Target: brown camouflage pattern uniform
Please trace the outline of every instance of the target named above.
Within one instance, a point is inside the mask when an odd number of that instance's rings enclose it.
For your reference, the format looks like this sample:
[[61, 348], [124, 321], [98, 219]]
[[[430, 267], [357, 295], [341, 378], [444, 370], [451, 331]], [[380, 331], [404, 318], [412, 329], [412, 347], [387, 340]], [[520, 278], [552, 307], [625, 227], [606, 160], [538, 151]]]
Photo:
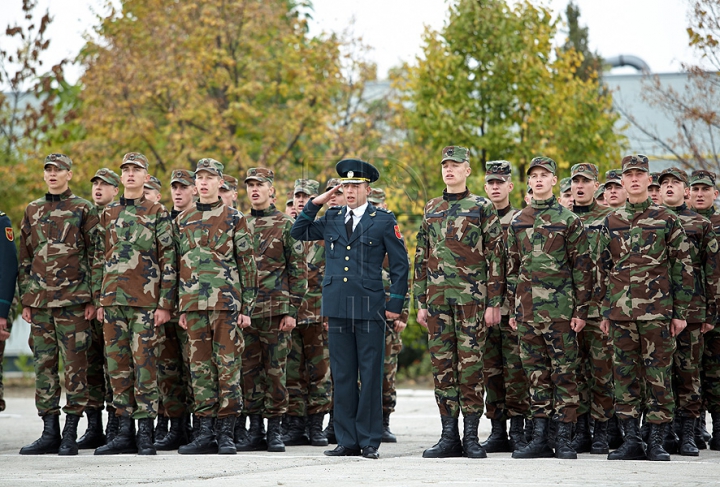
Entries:
[[[704, 406], [710, 413], [720, 414], [720, 330], [716, 321], [714, 329], [707, 332], [703, 337], [703, 355], [701, 365], [701, 386]], [[700, 215], [710, 220], [714, 232], [716, 236], [720, 236], [720, 213], [713, 207], [706, 210], [697, 210]], [[720, 297], [720, 290], [715, 293]]]

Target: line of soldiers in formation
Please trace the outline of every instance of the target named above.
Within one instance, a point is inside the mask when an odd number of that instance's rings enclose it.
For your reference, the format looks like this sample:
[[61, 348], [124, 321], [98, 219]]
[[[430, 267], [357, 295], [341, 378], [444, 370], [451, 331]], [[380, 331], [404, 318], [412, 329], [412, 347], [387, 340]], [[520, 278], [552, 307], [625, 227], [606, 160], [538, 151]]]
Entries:
[[[645, 155], [625, 156], [621, 169], [608, 172], [604, 192], [599, 192], [598, 167], [587, 163], [574, 165], [571, 172], [572, 213], [552, 195], [558, 166], [550, 158], [534, 158], [528, 170], [529, 205], [521, 211], [510, 206], [512, 167], [506, 160], [486, 163], [486, 199], [469, 193], [466, 182], [471, 171], [467, 148], [450, 146], [442, 150], [443, 196], [427, 203], [418, 236], [413, 285], [420, 324], [427, 327], [442, 434], [437, 444], [422, 453], [424, 457], [485, 457], [487, 452], [511, 451], [516, 458], [576, 458], [577, 452], [609, 453], [608, 458], [669, 460], [668, 451], [697, 456], [706, 408], [713, 417], [712, 449], [720, 449], [720, 339], [714, 329], [720, 286], [717, 233], [720, 229], [720, 215], [714, 211], [715, 174], [696, 170], [690, 177], [675, 167], [651, 177]], [[266, 168], [250, 168], [245, 182], [252, 209], [248, 216], [234, 209], [238, 184], [215, 159], [200, 159], [195, 172], [174, 169], [171, 178], [173, 211], [160, 206], [160, 182], [148, 175], [148, 160], [140, 153], [129, 153], [122, 159], [120, 176], [104, 168], [93, 176], [93, 205], [70, 192], [72, 161], [60, 153], [45, 158], [46, 197], [29, 204], [21, 228], [19, 284], [24, 319], [31, 323], [36, 375], [36, 405], [45, 425], [42, 436], [20, 453], [77, 454], [78, 448], [97, 448], [95, 454], [140, 453], [177, 449], [182, 453], [231, 453], [257, 450], [284, 451], [286, 444], [326, 445], [332, 438], [332, 387], [328, 364], [327, 335], [320, 307], [324, 248], [322, 242], [300, 243], [288, 236], [293, 220], [274, 207], [273, 172]], [[394, 403], [394, 375], [406, 313], [398, 326], [387, 328], [383, 441], [396, 441], [388, 426]], [[316, 180], [297, 180], [288, 211], [297, 214], [319, 189]], [[65, 427], [60, 433], [58, 353], [63, 355], [67, 396]], [[493, 430], [481, 444], [476, 429], [485, 404]], [[12, 266], [3, 265], [0, 293], [15, 285]], [[86, 434], [76, 442], [78, 422], [84, 411], [89, 419]], [[0, 316], [7, 316], [13, 292], [0, 295]], [[5, 238], [11, 245], [15, 235], [4, 215]], [[104, 434], [100, 413], [106, 403], [110, 417]], [[7, 321], [0, 318], [0, 333], [6, 337]], [[331, 414], [327, 430], [321, 429], [326, 412]], [[462, 411], [464, 430], [461, 441], [458, 420]], [[125, 194], [113, 203], [122, 182]]]

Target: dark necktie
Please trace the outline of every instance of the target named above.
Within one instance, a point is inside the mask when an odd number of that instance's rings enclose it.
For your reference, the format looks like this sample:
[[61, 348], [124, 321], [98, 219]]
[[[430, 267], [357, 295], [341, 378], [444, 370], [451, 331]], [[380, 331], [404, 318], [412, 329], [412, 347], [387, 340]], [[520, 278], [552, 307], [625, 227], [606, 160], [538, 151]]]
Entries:
[[348, 240], [350, 238], [353, 232], [353, 212], [351, 209], [349, 212], [349, 217], [345, 224]]

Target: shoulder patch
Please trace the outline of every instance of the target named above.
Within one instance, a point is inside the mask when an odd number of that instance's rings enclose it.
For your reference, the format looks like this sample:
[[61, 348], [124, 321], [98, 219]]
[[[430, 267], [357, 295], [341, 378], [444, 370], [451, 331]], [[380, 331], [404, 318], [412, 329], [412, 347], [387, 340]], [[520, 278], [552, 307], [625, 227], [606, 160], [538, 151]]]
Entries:
[[398, 225], [395, 225], [394, 228], [395, 235], [398, 239], [402, 239], [403, 237], [402, 233], [401, 233]]
[[12, 227], [6, 227], [5, 230], [5, 235], [7, 240], [11, 242], [14, 241], [14, 232]]

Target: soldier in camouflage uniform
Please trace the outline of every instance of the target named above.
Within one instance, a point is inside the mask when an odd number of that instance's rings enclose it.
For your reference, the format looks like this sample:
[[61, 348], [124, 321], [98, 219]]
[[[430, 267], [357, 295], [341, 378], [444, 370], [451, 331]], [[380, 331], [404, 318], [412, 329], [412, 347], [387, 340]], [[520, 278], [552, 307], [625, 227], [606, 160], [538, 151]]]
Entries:
[[[525, 419], [529, 414], [528, 381], [522, 366], [517, 332], [509, 326], [510, 311], [507, 301], [503, 299], [500, 325], [488, 328], [483, 357], [483, 371], [486, 394], [486, 417], [491, 420], [491, 434], [482, 445], [487, 452], [511, 452], [525, 446], [524, 427]], [[507, 232], [511, 221], [518, 210], [512, 207], [509, 196], [513, 189], [511, 164], [507, 161], [491, 161], [486, 163], [485, 191], [498, 213], [503, 231], [503, 238], [507, 239]], [[508, 438], [507, 427], [508, 417], [510, 421], [510, 438]]]
[[5, 411], [4, 390], [2, 377], [3, 373], [2, 367], [4, 355], [5, 342], [10, 336], [10, 332], [11, 324], [8, 320], [12, 306], [15, 293], [18, 270], [18, 261], [17, 250], [14, 243], [14, 233], [10, 219], [4, 212], [0, 211], [0, 412]]
[[[46, 195], [27, 206], [21, 226], [19, 281], [23, 319], [31, 324], [32, 345], [36, 378], [36, 406], [45, 426], [42, 437], [20, 450], [21, 454], [58, 453], [62, 455], [77, 455], [77, 424], [88, 402], [87, 375], [87, 352], [91, 339], [90, 321], [96, 311], [92, 301], [92, 277], [91, 270], [98, 219], [96, 210], [91, 203], [74, 195], [68, 186], [72, 176], [72, 161], [67, 155], [51, 154], [45, 158], [44, 177], [48, 190]], [[63, 361], [67, 403], [64, 408], [66, 419], [61, 439], [59, 424], [61, 386], [58, 371], [60, 357]]]
[[[287, 361], [287, 388], [289, 396], [287, 414], [284, 420], [285, 432], [283, 441], [287, 446], [300, 445], [327, 446], [328, 442], [323, 433], [323, 424], [324, 416], [331, 408], [332, 383], [330, 376], [327, 323], [321, 312], [322, 284], [325, 260], [324, 241], [309, 241], [303, 243], [308, 270], [308, 290], [298, 314], [297, 326], [292, 331], [291, 341], [292, 345]], [[297, 179], [294, 186], [293, 199], [296, 214], [302, 211], [307, 201], [318, 194], [319, 182], [308, 179]]]
[[659, 205], [663, 205], [663, 199], [661, 195], [661, 188], [659, 180], [660, 173], [655, 172], [651, 173], [652, 181], [648, 189], [648, 193], [650, 198], [654, 204]]
[[600, 205], [601, 206], [609, 206], [606, 204], [605, 197], [605, 183], [601, 184], [600, 184], [594, 195], [596, 203]]
[[293, 195], [292, 191], [287, 193], [287, 198], [284, 213], [294, 219], [297, 217], [297, 212], [295, 208]]
[[234, 177], [227, 174], [223, 174], [223, 183], [220, 189], [220, 197], [225, 205], [233, 208], [237, 208], [237, 198], [238, 180]]
[[[695, 423], [699, 419], [702, 408], [702, 400], [700, 382], [700, 368], [703, 350], [703, 335], [714, 328], [717, 317], [716, 298], [720, 283], [720, 266], [718, 260], [718, 241], [709, 220], [689, 209], [685, 203], [685, 196], [688, 192], [688, 178], [684, 170], [674, 167], [662, 171], [659, 177], [663, 202], [670, 211], [677, 216], [687, 236], [684, 245], [689, 252], [692, 260], [694, 284], [692, 299], [687, 311], [687, 327], [676, 336], [676, 349], [673, 360], [673, 383], [675, 395], [676, 412], [674, 420], [680, 433], [680, 442], [677, 450], [682, 456], [699, 456], [699, 451], [695, 441]], [[668, 433], [673, 435], [672, 430], [668, 429]], [[671, 442], [670, 447], [675, 445]]]
[[[247, 442], [239, 446], [238, 451], [252, 451], [265, 450], [275, 452], [285, 452], [285, 446], [282, 440], [281, 423], [282, 415], [287, 412], [288, 398], [286, 384], [286, 363], [291, 343], [291, 333], [296, 325], [297, 314], [307, 289], [307, 266], [303, 252], [303, 244], [290, 236], [293, 220], [278, 210], [272, 202], [274, 172], [263, 167], [249, 169], [245, 181], [247, 191], [252, 207], [248, 222], [248, 227], [253, 236], [253, 242], [258, 274], [258, 297], [250, 326], [244, 329], [245, 349], [242, 359], [245, 402], [245, 409], [251, 419]], [[263, 417], [268, 419], [267, 441], [264, 432]]]
[[[257, 271], [253, 256], [252, 238], [243, 214], [224, 204], [219, 194], [224, 166], [214, 159], [205, 158], [198, 161], [194, 178], [200, 199], [195, 206], [185, 210], [175, 220], [175, 245], [178, 250], [179, 270], [179, 326], [187, 331], [190, 369], [194, 398], [194, 411], [197, 421], [192, 442], [179, 448], [179, 454], [235, 454], [234, 431], [236, 418], [242, 410], [241, 359], [244, 343], [241, 329], [249, 326], [257, 292], [256, 285]], [[216, 433], [212, 430], [216, 419]]]
[[149, 180], [144, 183], [144, 195], [147, 200], [151, 202], [155, 202], [160, 203], [162, 196], [162, 183], [158, 178], [154, 176], [150, 176]]
[[[486, 458], [486, 452], [479, 443], [477, 433], [479, 419], [483, 411], [482, 355], [488, 327], [496, 326], [501, 320], [500, 309], [505, 288], [504, 271], [505, 259], [502, 228], [496, 210], [487, 199], [471, 194], [465, 184], [471, 172], [467, 148], [450, 146], [442, 150], [442, 174], [446, 187], [442, 197], [432, 199], [426, 204], [422, 224], [417, 236], [413, 293], [418, 302], [417, 322], [428, 329], [428, 345], [432, 361], [436, 400], [440, 411], [443, 432], [439, 442], [423, 452], [423, 458], [440, 458], [466, 455], [471, 458]], [[458, 426], [458, 417], [462, 409], [465, 434], [461, 445]]]
[[[103, 331], [108, 367], [113, 393], [113, 405], [119, 418], [119, 430], [117, 436], [107, 444], [95, 450], [96, 455], [127, 453], [154, 455], [156, 450], [153, 444], [153, 426], [158, 406], [158, 393], [156, 363], [156, 346], [163, 333], [163, 325], [170, 319], [176, 297], [176, 258], [169, 212], [160, 204], [148, 201], [143, 194], [143, 184], [149, 180], [147, 157], [139, 153], [132, 152], [125, 155], [120, 167], [124, 193], [120, 200], [106, 207], [101, 216], [98, 228], [98, 250], [93, 270], [95, 298], [100, 307], [96, 316], [104, 322]], [[135, 418], [139, 422], [137, 439], [135, 435]]]
[[561, 205], [568, 209], [572, 211], [573, 209], [573, 197], [571, 185], [571, 178], [563, 178], [560, 182], [560, 195], [558, 201]]
[[[533, 438], [526, 447], [513, 452], [513, 458], [555, 457], [563, 459], [573, 459], [578, 457], [571, 445], [572, 427], [576, 420], [579, 403], [576, 375], [578, 352], [576, 335], [584, 328], [593, 286], [592, 262], [589, 255], [589, 246], [582, 222], [576, 215], [560, 205], [551, 190], [556, 183], [557, 164], [548, 157], [536, 157], [531, 161], [527, 174], [534, 195], [531, 205], [517, 213], [510, 224], [507, 241], [508, 253], [508, 301], [514, 314], [509, 321], [510, 326], [517, 329], [520, 340], [521, 359], [530, 384], [530, 407], [533, 418]], [[555, 453], [548, 444], [548, 424], [550, 416], [558, 422]]]
[[[608, 422], [614, 415], [614, 397], [612, 363], [612, 345], [609, 334], [601, 332], [599, 307], [601, 298], [598, 294], [599, 288], [596, 284], [589, 308], [585, 327], [577, 335], [579, 355], [577, 378], [580, 401], [576, 426], [572, 446], [577, 453], [607, 454], [609, 450], [608, 439]], [[573, 196], [575, 203], [573, 210], [583, 223], [587, 236], [595, 275], [599, 278], [599, 271], [596, 264], [599, 260], [598, 251], [599, 237], [605, 218], [611, 209], [597, 204], [593, 196], [598, 187], [598, 168], [594, 164], [582, 163], [571, 167]], [[596, 423], [591, 438], [589, 420], [592, 417]]]
[[627, 199], [627, 193], [622, 184], [622, 171], [619, 169], [613, 169], [606, 172], [605, 193], [605, 200], [608, 206], [613, 209], [616, 209], [624, 207]]
[[[686, 237], [678, 218], [667, 209], [653, 204], [647, 194], [651, 180], [647, 157], [639, 154], [624, 157], [622, 161], [622, 183], [628, 194], [628, 200], [624, 207], [612, 212], [606, 217], [600, 237], [601, 275], [602, 317], [601, 327], [605, 331], [612, 329], [616, 413], [622, 422], [626, 439], [621, 447], [607, 456], [610, 460], [636, 459], [669, 460], [670, 456], [663, 448], [664, 429], [672, 419], [675, 407], [672, 385], [672, 359], [675, 348], [675, 337], [685, 328], [687, 311], [694, 288], [691, 259], [685, 244]], [[646, 455], [639, 433], [639, 418], [645, 405], [650, 431]], [[641, 381], [646, 381], [648, 391], [646, 404], [641, 393]]]

